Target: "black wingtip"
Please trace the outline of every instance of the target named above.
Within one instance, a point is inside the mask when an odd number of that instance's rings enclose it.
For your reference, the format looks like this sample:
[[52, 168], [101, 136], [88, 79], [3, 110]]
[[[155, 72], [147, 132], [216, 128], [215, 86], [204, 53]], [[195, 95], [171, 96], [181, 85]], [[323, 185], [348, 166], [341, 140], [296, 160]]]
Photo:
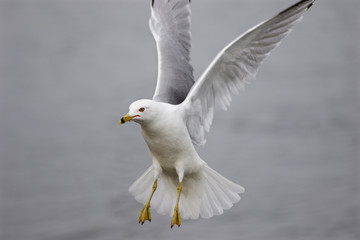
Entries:
[[[305, 2], [309, 2], [309, 0], [304, 0], [300, 1], [289, 7], [279, 13], [278, 15], [281, 15], [287, 12], [292, 9], [296, 8], [302, 5], [305, 5]], [[314, 0], [306, 6], [306, 10], [307, 10], [312, 6], [315, 1], [316, 0]]]

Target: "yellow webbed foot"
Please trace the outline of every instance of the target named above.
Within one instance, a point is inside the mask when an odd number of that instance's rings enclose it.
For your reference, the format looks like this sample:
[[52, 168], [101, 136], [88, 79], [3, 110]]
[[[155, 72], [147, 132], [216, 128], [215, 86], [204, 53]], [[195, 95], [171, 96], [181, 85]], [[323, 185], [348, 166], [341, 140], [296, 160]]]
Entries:
[[155, 179], [152, 189], [152, 191], [148, 201], [145, 205], [139, 216], [139, 223], [143, 224], [147, 219], [150, 223], [151, 221], [150, 204], [150, 202], [155, 191], [157, 187], [157, 179]]
[[173, 217], [171, 224], [171, 227], [172, 229], [175, 224], [178, 225], [179, 228], [181, 224], [181, 218], [178, 207], [175, 207]]
[[179, 228], [181, 224], [181, 219], [179, 211], [179, 206], [178, 208], [179, 204], [180, 196], [182, 189], [182, 182], [179, 182], [179, 184], [177, 188], [178, 192], [178, 194], [175, 207], [174, 210], [173, 218], [171, 223], [171, 227], [172, 229], [175, 224], [178, 225]]
[[140, 222], [143, 226], [143, 224], [147, 219], [150, 223], [151, 222], [151, 218], [150, 205], [146, 204], [141, 212], [139, 216], [139, 224]]

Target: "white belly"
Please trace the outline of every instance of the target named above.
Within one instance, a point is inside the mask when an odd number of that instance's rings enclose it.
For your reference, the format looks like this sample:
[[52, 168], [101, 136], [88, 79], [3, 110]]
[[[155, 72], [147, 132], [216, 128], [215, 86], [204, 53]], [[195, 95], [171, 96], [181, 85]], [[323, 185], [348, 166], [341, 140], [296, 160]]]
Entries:
[[149, 128], [143, 127], [142, 130], [143, 136], [152, 154], [153, 160], [157, 161], [163, 169], [168, 170], [174, 170], [177, 165], [181, 164], [186, 172], [192, 172], [196, 170], [200, 165], [202, 161], [198, 155], [192, 143], [186, 127], [185, 125], [180, 122], [173, 122], [165, 124], [156, 126], [156, 125]]

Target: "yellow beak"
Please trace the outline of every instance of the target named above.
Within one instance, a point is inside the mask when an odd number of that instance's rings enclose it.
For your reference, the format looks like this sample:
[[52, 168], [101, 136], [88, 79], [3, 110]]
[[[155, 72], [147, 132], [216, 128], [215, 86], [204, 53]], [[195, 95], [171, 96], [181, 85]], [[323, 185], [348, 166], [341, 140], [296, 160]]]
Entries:
[[127, 114], [123, 117], [122, 117], [119, 123], [120, 124], [122, 124], [131, 120], [135, 117], [137, 116], [131, 116], [128, 114]]

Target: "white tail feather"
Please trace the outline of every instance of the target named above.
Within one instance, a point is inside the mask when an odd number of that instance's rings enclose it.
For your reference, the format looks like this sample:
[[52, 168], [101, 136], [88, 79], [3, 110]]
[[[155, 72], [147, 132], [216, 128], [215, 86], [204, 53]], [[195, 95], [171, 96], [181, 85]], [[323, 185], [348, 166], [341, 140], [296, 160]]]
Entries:
[[[200, 172], [193, 174], [185, 175], [183, 182], [183, 188], [180, 199], [179, 206], [180, 214], [182, 219], [196, 219], [200, 216], [203, 218], [209, 218], [213, 216], [222, 214], [224, 210], [231, 208], [234, 204], [240, 200], [239, 194], [244, 192], [244, 188], [241, 186], [232, 182], [221, 175], [207, 165], [204, 165]], [[163, 172], [159, 176], [157, 189], [151, 201], [151, 208], [156, 210], [160, 214], [172, 216], [177, 196], [177, 188], [178, 180], [176, 175]], [[147, 202], [151, 192], [154, 179], [154, 172], [152, 166], [130, 186], [129, 190], [136, 200], [143, 204]]]

